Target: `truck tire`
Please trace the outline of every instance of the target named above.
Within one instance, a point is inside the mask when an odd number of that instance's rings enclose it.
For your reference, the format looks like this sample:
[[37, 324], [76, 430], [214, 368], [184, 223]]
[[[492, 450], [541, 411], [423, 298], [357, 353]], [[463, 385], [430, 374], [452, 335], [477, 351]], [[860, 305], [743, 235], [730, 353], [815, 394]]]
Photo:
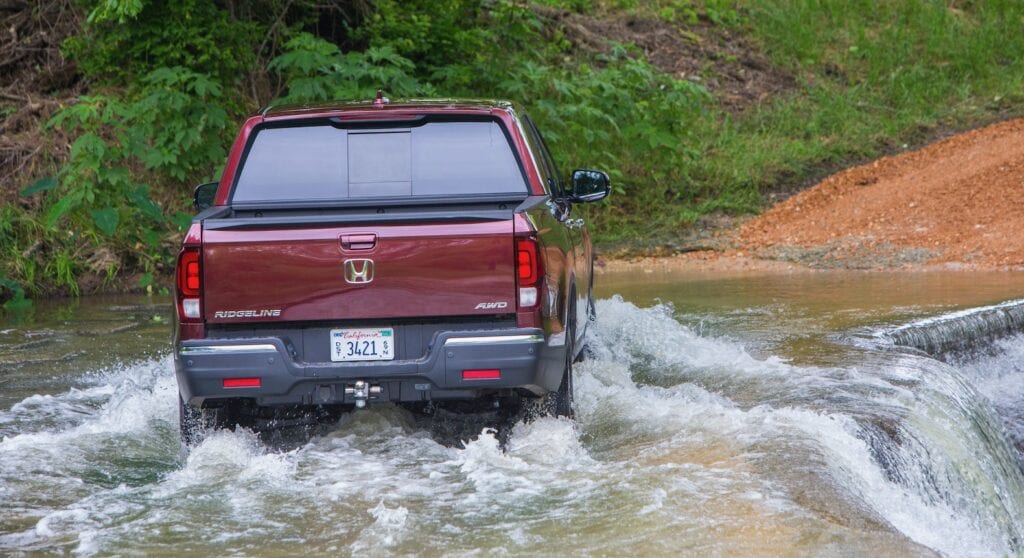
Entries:
[[198, 408], [185, 404], [179, 394], [179, 425], [182, 442], [189, 447], [196, 445], [202, 438], [205, 431], [233, 428], [237, 422], [233, 412], [234, 407], [227, 403], [223, 407], [205, 408]]
[[[574, 418], [573, 399], [573, 377], [572, 370], [575, 357], [575, 302], [573, 302], [568, 314], [568, 321], [565, 332], [566, 336], [565, 344], [566, 348], [565, 363], [561, 382], [556, 392], [553, 393], [549, 401], [549, 415], [558, 417]], [[575, 294], [571, 293], [570, 301], [575, 299]]]

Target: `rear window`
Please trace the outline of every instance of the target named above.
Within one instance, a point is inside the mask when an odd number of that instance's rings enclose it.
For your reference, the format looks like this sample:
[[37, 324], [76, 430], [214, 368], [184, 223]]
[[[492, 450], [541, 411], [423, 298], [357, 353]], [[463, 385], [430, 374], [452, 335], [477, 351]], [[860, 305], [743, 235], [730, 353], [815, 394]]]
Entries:
[[417, 127], [386, 129], [341, 129], [326, 125], [261, 129], [257, 134], [243, 163], [233, 196], [235, 202], [285, 201], [290, 200], [339, 200], [363, 198], [515, 193], [527, 193], [527, 186], [507, 138], [497, 121], [476, 122], [429, 122]]

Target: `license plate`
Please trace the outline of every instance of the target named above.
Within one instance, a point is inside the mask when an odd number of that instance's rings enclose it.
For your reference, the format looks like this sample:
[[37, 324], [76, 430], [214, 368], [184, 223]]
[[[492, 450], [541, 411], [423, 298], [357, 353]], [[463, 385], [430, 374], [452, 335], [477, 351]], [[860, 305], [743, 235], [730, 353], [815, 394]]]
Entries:
[[331, 360], [336, 362], [345, 361], [361, 361], [394, 360], [394, 335], [393, 328], [362, 328], [360, 329], [335, 329], [330, 331], [331, 355]]

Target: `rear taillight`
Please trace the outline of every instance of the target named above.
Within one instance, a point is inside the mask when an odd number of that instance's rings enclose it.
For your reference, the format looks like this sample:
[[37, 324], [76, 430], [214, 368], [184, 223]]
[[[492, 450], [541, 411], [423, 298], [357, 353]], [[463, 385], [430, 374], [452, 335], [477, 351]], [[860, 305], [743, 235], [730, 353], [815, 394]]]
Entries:
[[535, 238], [517, 239], [516, 250], [518, 297], [518, 305], [520, 309], [528, 308], [536, 306], [538, 302], [538, 285], [541, 274], [540, 263], [538, 257], [538, 244]]
[[179, 255], [177, 271], [178, 310], [181, 321], [199, 321], [201, 317], [202, 274], [200, 253], [199, 248], [185, 247]]
[[531, 239], [522, 239], [517, 241], [517, 264], [519, 285], [536, 283], [537, 271], [537, 250], [536, 241]]
[[180, 293], [184, 296], [199, 296], [201, 285], [199, 253], [198, 249], [194, 248], [186, 248], [181, 253], [179, 257], [178, 270], [178, 288]]

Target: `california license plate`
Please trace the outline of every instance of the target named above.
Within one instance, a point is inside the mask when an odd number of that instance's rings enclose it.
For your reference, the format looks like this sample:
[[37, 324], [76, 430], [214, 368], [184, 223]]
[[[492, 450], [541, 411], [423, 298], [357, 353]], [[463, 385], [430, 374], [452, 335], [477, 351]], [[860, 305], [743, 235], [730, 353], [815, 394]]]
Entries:
[[393, 328], [362, 328], [360, 329], [335, 329], [330, 331], [331, 355], [331, 360], [336, 362], [343, 361], [361, 361], [394, 360], [394, 335]]

